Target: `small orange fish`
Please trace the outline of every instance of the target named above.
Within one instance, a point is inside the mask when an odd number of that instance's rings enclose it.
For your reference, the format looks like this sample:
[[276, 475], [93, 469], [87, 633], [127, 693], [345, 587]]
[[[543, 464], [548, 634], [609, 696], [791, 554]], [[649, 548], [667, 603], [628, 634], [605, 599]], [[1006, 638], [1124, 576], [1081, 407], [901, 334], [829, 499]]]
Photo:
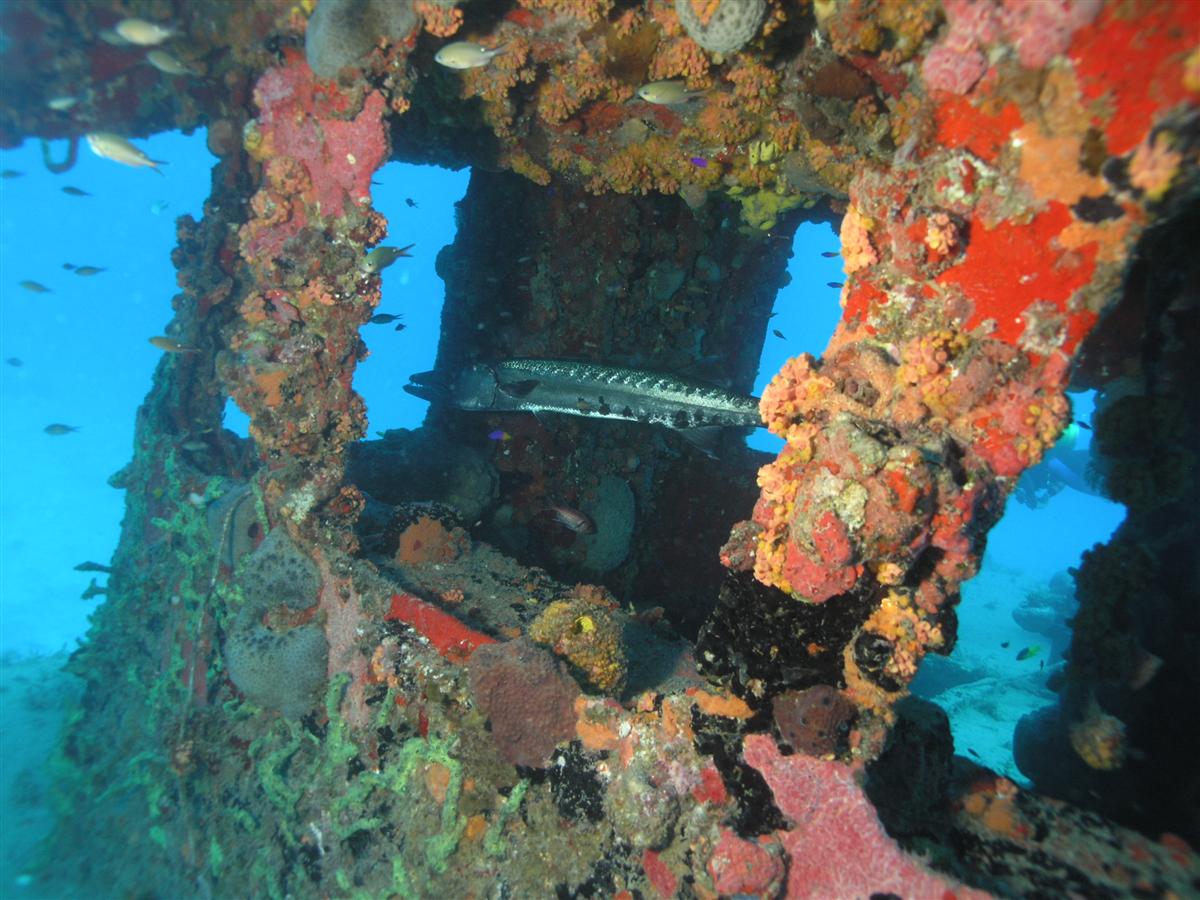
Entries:
[[79, 426], [71, 426], [60, 423], [52, 423], [44, 428], [44, 432], [49, 435], [56, 436], [65, 435], [79, 430]]
[[194, 353], [199, 352], [197, 348], [189, 347], [172, 338], [164, 336], [157, 336], [149, 338], [149, 342], [152, 346], [169, 353]]
[[559, 505], [546, 508], [545, 512], [549, 513], [556, 522], [579, 534], [593, 534], [596, 529], [593, 520], [583, 512], [570, 507]]

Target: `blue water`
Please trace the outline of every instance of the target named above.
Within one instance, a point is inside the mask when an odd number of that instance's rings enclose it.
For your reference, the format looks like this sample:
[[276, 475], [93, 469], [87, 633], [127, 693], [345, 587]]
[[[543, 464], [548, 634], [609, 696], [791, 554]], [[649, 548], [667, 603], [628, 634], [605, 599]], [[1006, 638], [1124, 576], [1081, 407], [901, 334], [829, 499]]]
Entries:
[[[146, 339], [165, 332], [176, 287], [170, 253], [175, 244], [175, 217], [187, 213], [199, 218], [214, 160], [198, 135], [164, 134], [139, 143], [151, 157], [168, 161], [162, 174], [120, 166], [81, 149], [78, 165], [62, 176], [46, 171], [36, 142], [0, 154], [0, 168], [20, 171], [22, 176], [0, 180], [0, 359], [19, 359], [20, 365], [0, 364], [0, 653], [46, 653], [75, 646], [95, 602], [79, 599], [94, 574], [72, 569], [83, 560], [108, 563], [118, 538], [125, 496], [105, 482], [130, 459], [134, 412], [148, 389], [160, 354]], [[370, 433], [421, 424], [427, 404], [400, 389], [410, 373], [433, 368], [444, 288], [433, 267], [437, 252], [454, 238], [454, 203], [465, 194], [468, 173], [391, 163], [378, 173], [374, 201], [390, 222], [389, 245], [417, 245], [384, 273], [381, 312], [400, 313], [405, 327], [366, 325], [363, 334], [371, 354], [360, 367], [354, 384], [367, 401]], [[982, 576], [965, 588], [957, 661], [985, 665], [998, 681], [1030, 682], [1033, 668], [1016, 664], [1013, 650], [1039, 638], [1021, 632], [1010, 615], [1026, 594], [1078, 562], [1081, 551], [1107, 538], [1123, 518], [1120, 506], [1066, 489], [1036, 511], [1013, 501], [991, 536]], [[822, 352], [840, 316], [839, 291], [825, 284], [842, 280], [840, 259], [820, 256], [839, 245], [828, 225], [803, 225], [796, 235], [790, 269], [792, 281], [778, 296], [763, 348], [756, 393], [791, 355]], [[957, 738], [999, 769], [1011, 769], [1011, 755], [1003, 737], [988, 738], [977, 720], [951, 710]], [[989, 712], [997, 735], [1010, 735], [1019, 707]], [[225, 424], [244, 435], [246, 418], [231, 404]], [[760, 429], [750, 445], [773, 452], [780, 442]], [[102, 266], [105, 272], [81, 278], [62, 264]], [[1077, 417], [1087, 421], [1092, 398], [1076, 396]], [[51, 290], [38, 295], [19, 286], [22, 280], [35, 280]], [[43, 430], [56, 422], [79, 430], [54, 437]], [[71, 184], [92, 196], [69, 196], [60, 189]]]
[[[170, 254], [175, 245], [175, 218], [186, 213], [199, 219], [215, 161], [199, 134], [163, 134], [138, 143], [152, 158], [167, 161], [161, 176], [148, 169], [133, 169], [99, 158], [81, 146], [77, 165], [61, 176], [45, 170], [37, 141], [0, 153], [0, 169], [22, 172], [20, 177], [0, 179], [0, 359], [18, 359], [22, 365], [0, 364], [0, 652], [47, 652], [74, 646], [96, 601], [79, 600], [93, 576], [102, 586], [105, 576], [73, 571], [80, 561], [109, 562], [118, 539], [125, 496], [105, 482], [131, 458], [134, 412], [146, 394], [161, 352], [147, 342], [172, 319], [171, 298], [177, 291]], [[378, 172], [374, 201], [389, 220], [388, 245], [415, 244], [411, 259], [402, 259], [384, 272], [381, 312], [400, 313], [406, 329], [397, 332], [394, 325], [365, 325], [363, 337], [372, 353], [358, 369], [355, 386], [368, 402], [370, 432], [420, 425], [427, 403], [400, 390], [410, 373], [433, 368], [444, 288], [434, 271], [435, 254], [454, 237], [454, 203], [465, 194], [468, 172], [392, 163]], [[225, 424], [244, 436], [246, 417], [231, 402]], [[99, 266], [106, 271], [85, 278], [63, 268], [63, 264]], [[80, 430], [55, 437], [42, 430], [54, 422]], [[37, 295], [18, 285], [30, 279], [51, 290]], [[62, 187], [78, 187], [92, 196], [70, 196]], [[61, 160], [65, 143], [52, 147]]]

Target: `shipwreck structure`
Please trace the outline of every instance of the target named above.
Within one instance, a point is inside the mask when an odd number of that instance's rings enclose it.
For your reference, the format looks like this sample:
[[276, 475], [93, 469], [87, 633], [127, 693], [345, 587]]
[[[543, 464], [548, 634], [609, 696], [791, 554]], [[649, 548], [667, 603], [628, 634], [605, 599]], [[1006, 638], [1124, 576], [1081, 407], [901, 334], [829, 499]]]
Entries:
[[[218, 162], [203, 219], [180, 218], [172, 338], [199, 352], [165, 355], [137, 420], [132, 462], [113, 478], [129, 502], [107, 598], [70, 667], [88, 686], [57, 759], [62, 804], [49, 878], [106, 896], [457, 897], [1188, 895], [1198, 887], [1197, 664], [1197, 257], [1200, 25], [1190, 4], [1133, 0], [213, 0], [11, 0], [0, 7], [7, 89], [0, 101], [0, 143], [203, 128]], [[438, 369], [513, 357], [560, 357], [685, 373], [748, 390], [798, 223], [822, 219], [841, 232], [843, 318], [824, 355], [790, 360], [761, 399], [762, 419], [787, 445], [773, 460], [732, 440], [711, 456], [648, 424], [608, 426], [580, 418], [487, 420], [512, 432], [503, 454], [491, 453], [478, 417], [434, 407], [422, 429], [368, 441], [353, 377], [381, 285], [365, 256], [388, 232], [371, 199], [371, 175], [391, 158], [473, 169], [456, 240], [438, 259], [447, 288]], [[1018, 736], [1018, 757], [1038, 788], [1030, 792], [953, 756], [944, 715], [906, 695], [924, 655], [951, 651], [957, 602], [1018, 475], [1039, 460], [1069, 422], [1071, 381], [1105, 392], [1096, 432], [1107, 492], [1131, 511], [1114, 541], [1089, 553], [1076, 577], [1080, 607], [1059, 700]], [[583, 510], [595, 531], [567, 532], [546, 520], [556, 503]], [[221, 428], [229, 396], [251, 417], [249, 442]]]

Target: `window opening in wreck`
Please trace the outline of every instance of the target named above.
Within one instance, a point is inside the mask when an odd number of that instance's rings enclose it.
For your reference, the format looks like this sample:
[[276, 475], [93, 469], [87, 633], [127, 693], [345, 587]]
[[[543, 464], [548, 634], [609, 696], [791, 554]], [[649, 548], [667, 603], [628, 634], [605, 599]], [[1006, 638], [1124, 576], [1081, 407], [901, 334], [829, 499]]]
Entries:
[[[789, 284], [777, 293], [762, 350], [753, 394], [760, 396], [770, 381], [788, 359], [806, 352], [820, 358], [840, 319], [839, 285], [843, 278], [838, 236], [829, 223], [800, 223], [793, 240], [793, 254], [788, 266]], [[783, 440], [762, 428], [753, 431], [746, 442], [750, 448], [776, 454], [783, 448]]]
[[1094, 390], [1070, 394], [1075, 422], [1040, 464], [1024, 472], [999, 522], [991, 532], [978, 575], [964, 584], [958, 612], [958, 641], [950, 658], [928, 655], [911, 687], [914, 693], [938, 703], [949, 715], [957, 751], [1022, 784], [1028, 783], [1013, 760], [1013, 731], [1021, 717], [1056, 702], [1052, 686], [1061, 675], [1071, 636], [1070, 620], [1076, 611], [1075, 586], [1070, 570], [1079, 566], [1082, 552], [1108, 540], [1125, 517], [1124, 507], [1096, 494], [1089, 473], [1091, 433], [1089, 425], [1097, 400]]
[[132, 459], [135, 412], [145, 397], [164, 352], [147, 341], [164, 335], [178, 288], [172, 255], [177, 243], [176, 218], [185, 214], [200, 220], [215, 159], [206, 148], [204, 131], [191, 134], [165, 133], [133, 142], [153, 159], [167, 162], [159, 175], [97, 157], [80, 141], [73, 165], [66, 141], [48, 145], [47, 161], [66, 168], [58, 175], [48, 169], [36, 139], [0, 153], [0, 262], [0, 410], [0, 468], [4, 479], [0, 513], [0, 594], [4, 627], [0, 631], [0, 653], [50, 653], [72, 645], [87, 629], [87, 617], [104, 598], [105, 572], [72, 568], [88, 560], [106, 564], [112, 556], [125, 510], [125, 495], [107, 482]]
[[454, 170], [392, 161], [379, 170], [374, 179], [373, 204], [388, 220], [388, 235], [380, 246], [412, 249], [382, 271], [382, 296], [375, 319], [360, 330], [371, 354], [355, 370], [354, 387], [366, 403], [369, 424], [367, 437], [372, 440], [388, 429], [420, 427], [429, 403], [402, 390], [411, 373], [433, 370], [441, 329], [441, 318], [445, 285], [434, 268], [439, 251], [454, 240], [456, 230], [455, 205], [466, 193], [470, 170]]

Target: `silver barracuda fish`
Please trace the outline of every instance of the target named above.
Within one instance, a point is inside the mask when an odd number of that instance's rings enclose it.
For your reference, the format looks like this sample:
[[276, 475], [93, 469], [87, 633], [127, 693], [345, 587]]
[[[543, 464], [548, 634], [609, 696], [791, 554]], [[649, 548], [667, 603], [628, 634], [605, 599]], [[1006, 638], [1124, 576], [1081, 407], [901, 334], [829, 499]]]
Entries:
[[543, 359], [514, 359], [495, 363], [480, 363], [453, 374], [426, 372], [412, 375], [405, 391], [431, 401], [450, 404], [461, 410], [500, 412], [556, 413], [592, 418], [615, 419], [656, 424], [683, 431], [721, 427], [748, 428], [761, 426], [757, 398], [662, 372], [581, 362]]

